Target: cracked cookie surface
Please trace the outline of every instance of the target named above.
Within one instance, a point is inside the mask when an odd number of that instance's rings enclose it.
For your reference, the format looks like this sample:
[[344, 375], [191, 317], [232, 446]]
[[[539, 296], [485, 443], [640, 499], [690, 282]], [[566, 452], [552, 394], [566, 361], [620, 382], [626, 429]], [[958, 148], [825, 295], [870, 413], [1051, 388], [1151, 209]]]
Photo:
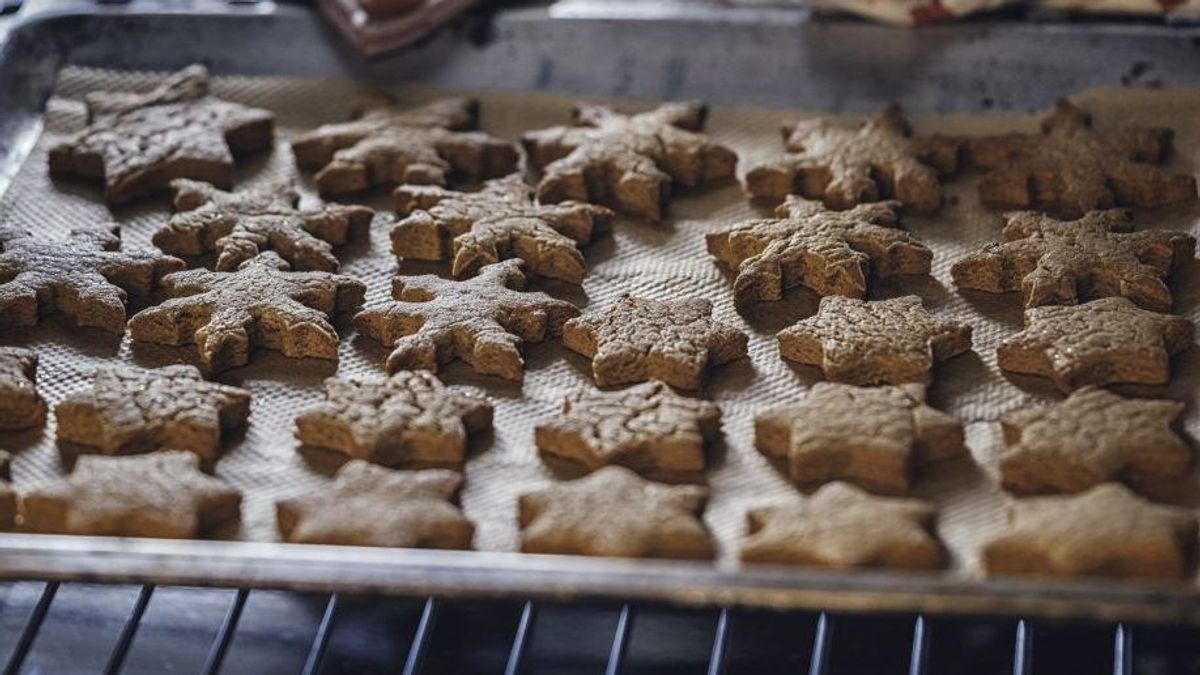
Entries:
[[20, 347], [0, 347], [0, 430], [11, 431], [43, 426], [46, 416], [47, 404], [38, 391], [36, 385], [39, 358], [36, 351]]

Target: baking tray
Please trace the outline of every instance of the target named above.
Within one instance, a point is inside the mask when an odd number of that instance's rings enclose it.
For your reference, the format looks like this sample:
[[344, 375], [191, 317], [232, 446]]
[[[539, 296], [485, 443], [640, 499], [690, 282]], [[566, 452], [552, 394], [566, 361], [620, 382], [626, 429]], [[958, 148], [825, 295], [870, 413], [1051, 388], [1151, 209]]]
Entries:
[[[0, 53], [0, 190], [6, 189], [42, 132], [44, 102], [65, 65], [163, 71], [201, 60], [217, 74], [347, 76], [364, 83], [426, 85], [443, 88], [648, 99], [701, 98], [723, 106], [759, 105], [832, 111], [866, 111], [892, 99], [922, 113], [1041, 109], [1059, 95], [1088, 87], [1126, 83], [1195, 85], [1200, 77], [1200, 30], [1150, 25], [1017, 25], [981, 22], [909, 32], [850, 21], [808, 21], [803, 13], [680, 14], [657, 21], [553, 18], [540, 9], [505, 12], [494, 18], [487, 41], [471, 43], [469, 25], [443, 33], [415, 51], [377, 62], [360, 62], [306, 9], [265, 3], [250, 7], [211, 3], [138, 2], [101, 10], [89, 2], [32, 3], [30, 17], [16, 27]], [[551, 598], [604, 597], [686, 603], [845, 610], [1001, 613], [1200, 623], [1200, 599], [1194, 585], [1153, 586], [1084, 582], [981, 581], [949, 575], [909, 575], [875, 572], [835, 573], [797, 569], [741, 569], [727, 565], [531, 556], [494, 551], [468, 553], [299, 546], [257, 542], [194, 542], [4, 535], [0, 537], [0, 577], [271, 587], [326, 591]], [[748, 425], [747, 407], [726, 408], [727, 425]]]

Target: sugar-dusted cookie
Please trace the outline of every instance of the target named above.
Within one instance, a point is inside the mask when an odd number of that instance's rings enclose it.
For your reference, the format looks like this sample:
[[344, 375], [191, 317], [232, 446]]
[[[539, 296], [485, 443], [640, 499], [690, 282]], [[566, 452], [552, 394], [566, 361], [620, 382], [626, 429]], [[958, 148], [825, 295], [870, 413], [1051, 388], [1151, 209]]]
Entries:
[[607, 392], [595, 391], [582, 392], [564, 401], [562, 417], [535, 427], [536, 446], [544, 453], [570, 460], [591, 471], [613, 464], [622, 465], [646, 475], [687, 475], [702, 472], [706, 465], [705, 446], [720, 434], [721, 409], [712, 403], [679, 395], [663, 382], [650, 381], [618, 391]]
[[1105, 385], [1113, 383], [1164, 384], [1170, 379], [1170, 357], [1190, 347], [1194, 340], [1194, 325], [1184, 317], [1153, 312], [1140, 308], [1124, 297], [1110, 297], [1072, 306], [1043, 306], [1025, 310], [1025, 329], [1002, 341], [996, 350], [998, 367], [1007, 371], [1049, 377], [1061, 391], [1068, 392], [1085, 385]]
[[227, 189], [233, 185], [234, 158], [271, 146], [274, 116], [270, 111], [221, 100], [209, 94], [209, 79], [206, 67], [194, 64], [168, 77], [157, 88], [145, 93], [96, 92], [86, 97], [89, 127], [49, 149], [49, 169], [52, 175], [68, 175], [104, 182], [106, 200], [115, 205], [152, 191], [164, 189], [173, 178], [201, 179]]
[[1197, 525], [1195, 514], [1188, 510], [1154, 504], [1133, 494], [1128, 488], [1116, 483], [1104, 483], [1077, 495], [1039, 497], [1015, 500], [1009, 507], [1009, 529], [986, 543], [982, 552], [983, 566], [988, 575], [1081, 576], [1128, 577], [1175, 579], [1187, 576], [1196, 551]]
[[570, 200], [598, 202], [633, 216], [655, 221], [660, 219], [669, 202], [673, 183], [690, 188], [733, 178], [737, 161], [735, 152], [701, 134], [707, 115], [707, 105], [692, 102], [663, 104], [652, 110], [632, 115], [623, 114], [602, 106], [581, 104], [574, 109], [572, 124], [524, 133], [522, 141], [531, 162], [544, 172], [538, 187], [538, 197], [543, 203]]
[[723, 265], [737, 273], [734, 283], [734, 300], [737, 305], [744, 306], [754, 302], [780, 300], [785, 290], [797, 286], [805, 286], [820, 295], [838, 295], [857, 298], [866, 297], [869, 276], [917, 275], [929, 273], [933, 253], [898, 226], [898, 201], [861, 204], [846, 211], [830, 210], [820, 203], [792, 195], [776, 209], [776, 219], [753, 219], [706, 235], [707, 249]]
[[562, 482], [521, 495], [519, 499], [519, 520], [521, 528], [521, 550], [525, 552], [585, 555], [611, 557], [677, 558], [708, 559], [715, 554], [714, 542], [700, 517], [707, 499], [708, 489], [692, 485], [669, 485], [648, 481], [625, 467], [608, 466], [575, 481]]
[[565, 321], [579, 312], [574, 305], [539, 292], [521, 292], [525, 279], [522, 259], [510, 259], [482, 267], [477, 276], [461, 281], [447, 280], [434, 275], [400, 276], [393, 280], [393, 301], [366, 308], [354, 317], [354, 325], [359, 331], [393, 349], [387, 360], [388, 373], [403, 369], [423, 369], [436, 372], [440, 365], [456, 359], [462, 359], [478, 372], [517, 381], [523, 378], [524, 364], [519, 347], [524, 342], [539, 342], [559, 334]]
[[193, 452], [167, 451], [126, 457], [87, 455], [80, 457], [70, 476], [22, 494], [20, 508], [23, 530], [39, 533], [171, 538], [197, 538], [226, 535], [240, 520], [241, 493], [220, 480], [199, 471], [199, 459]]
[[1073, 392], [1067, 399], [1052, 406], [1020, 410], [1006, 415], [1002, 420], [1005, 447], [999, 459], [1000, 482], [1008, 491], [1019, 494], [1055, 492], [1079, 492], [1104, 482], [1127, 479], [1135, 488], [1178, 480], [1187, 474], [1192, 461], [1192, 450], [1172, 426], [1185, 409], [1183, 402], [1151, 399], [1128, 399], [1099, 388], [1087, 386]]
[[784, 126], [783, 133], [786, 155], [749, 169], [745, 178], [747, 192], [753, 197], [780, 201], [792, 193], [820, 200], [832, 209], [846, 209], [859, 204], [891, 198], [916, 211], [933, 212], [941, 206], [939, 174], [953, 172], [957, 167], [957, 151], [953, 143], [933, 143], [911, 138], [911, 127], [898, 105], [893, 104], [883, 109], [873, 118], [857, 128], [847, 127], [821, 117]]
[[46, 402], [36, 389], [36, 375], [38, 364], [38, 354], [33, 350], [17, 347], [0, 347], [0, 430], [10, 431], [42, 426], [45, 421], [47, 408]]
[[367, 207], [330, 204], [315, 210], [298, 210], [300, 195], [292, 185], [285, 182], [234, 192], [226, 192], [204, 182], [180, 179], [171, 182], [176, 213], [153, 237], [153, 243], [168, 254], [193, 256], [214, 252], [217, 256], [215, 267], [218, 271], [230, 271], [265, 250], [273, 250], [296, 270], [338, 271], [339, 262], [333, 253], [333, 246], [344, 244], [351, 236], [364, 234], [373, 216], [373, 211]]
[[1124, 210], [1090, 211], [1078, 220], [1061, 221], [1037, 212], [1013, 212], [1005, 214], [1004, 243], [987, 245], [982, 251], [968, 255], [954, 264], [951, 273], [958, 287], [995, 293], [1022, 291], [1026, 307], [1054, 304], [1073, 304], [1102, 297], [1123, 296], [1148, 309], [1167, 312], [1171, 310], [1172, 296], [1166, 282], [1174, 263], [1194, 255], [1195, 239], [1187, 233], [1156, 230], [1135, 231], [1131, 213]]
[[245, 425], [249, 416], [251, 395], [248, 390], [206, 381], [194, 366], [175, 365], [156, 369], [148, 369], [120, 366], [103, 366], [95, 370], [91, 388], [69, 394], [55, 405], [58, 440], [88, 447], [98, 453], [110, 455], [143, 453], [163, 449], [191, 451], [200, 457], [202, 464], [207, 465], [216, 460], [221, 451], [223, 436]]
[[1127, 127], [1102, 132], [1093, 130], [1091, 116], [1068, 101], [1060, 100], [1054, 111], [1041, 120], [1042, 134], [1013, 134], [965, 139], [963, 145], [965, 158], [970, 164], [988, 170], [979, 183], [980, 200], [991, 208], [1035, 208], [1066, 217], [1079, 217], [1090, 210], [1118, 206], [1152, 207], [1195, 200], [1197, 196], [1196, 180], [1187, 174], [1173, 174], [1155, 165], [1164, 161], [1171, 151], [1173, 132], [1166, 128]]
[[924, 308], [920, 297], [911, 296], [879, 301], [869, 301], [828, 295], [821, 300], [817, 314], [802, 320], [778, 333], [779, 354], [785, 359], [819, 367], [829, 381], [861, 385], [919, 383], [932, 383], [934, 364], [971, 350], [971, 325], [936, 319]]
[[461, 467], [466, 453], [469, 436], [491, 429], [493, 407], [487, 398], [454, 388], [446, 388], [438, 378], [428, 371], [400, 371], [388, 377], [332, 377], [325, 380], [326, 401], [296, 417], [297, 437], [303, 444], [340, 452], [350, 457], [393, 467]]
[[474, 180], [508, 175], [517, 167], [517, 150], [510, 142], [480, 132], [464, 131], [476, 127], [478, 119], [478, 103], [475, 99], [453, 98], [442, 99], [420, 107], [403, 110], [384, 97], [365, 98], [354, 107], [352, 121], [324, 125], [293, 138], [291, 143], [298, 166], [317, 171], [315, 179], [321, 193], [327, 195], [351, 193], [379, 185], [404, 183], [443, 185], [452, 173]]
[[567, 202], [551, 205], [534, 203], [534, 190], [523, 182], [519, 173], [489, 181], [477, 192], [457, 192], [434, 186], [403, 185], [395, 190], [397, 211], [408, 215], [391, 230], [392, 251], [397, 257], [421, 260], [452, 260], [452, 274], [457, 277], [473, 274], [482, 266], [510, 258], [522, 258], [529, 274], [581, 283], [584, 275], [584, 260], [578, 246], [589, 242], [595, 232], [608, 228], [612, 212], [603, 207], [577, 202]]
[[838, 480], [844, 480], [876, 492], [892, 494], [908, 493], [918, 466], [963, 455], [966, 451], [962, 425], [953, 417], [924, 404], [924, 386], [913, 384], [898, 386], [864, 387], [820, 381], [797, 403], [773, 408], [757, 416], [755, 422], [755, 445], [764, 454], [785, 460], [791, 480], [803, 486]]
[[0, 531], [10, 530], [14, 527], [18, 508], [18, 496], [11, 484], [11, 455], [6, 451], [0, 450]]
[[147, 296], [166, 274], [186, 268], [182, 260], [150, 251], [120, 251], [120, 230], [116, 225], [75, 229], [64, 239], [56, 240], [5, 224], [0, 225], [0, 328], [32, 326], [39, 322], [40, 316], [57, 311], [65, 315], [80, 327], [96, 328], [118, 334], [125, 330], [127, 296]]
[[945, 566], [946, 554], [932, 531], [937, 509], [925, 500], [876, 497], [846, 483], [834, 482], [823, 487], [808, 498], [779, 505], [751, 510], [747, 513], [748, 535], [739, 552], [742, 562], [799, 565], [838, 569], [862, 567], [879, 567], [901, 569], [937, 569]]
[[460, 473], [446, 470], [396, 471], [363, 461], [353, 460], [340, 467], [332, 484], [276, 503], [278, 525], [284, 539], [293, 543], [410, 548], [470, 549], [475, 528], [454, 502], [462, 481]]
[[605, 309], [567, 321], [563, 329], [563, 344], [572, 350], [592, 359], [593, 376], [599, 386], [621, 385], [657, 379], [677, 388], [694, 390], [700, 388], [707, 368], [745, 357], [747, 353], [748, 338], [744, 332], [712, 319], [712, 303], [705, 299], [692, 297], [666, 301], [649, 300], [625, 295]]
[[137, 313], [128, 323], [132, 340], [173, 345], [196, 344], [203, 367], [210, 374], [248, 363], [251, 347], [274, 349], [289, 357], [337, 359], [338, 335], [328, 319], [336, 314], [356, 310], [362, 303], [366, 286], [351, 277], [324, 272], [295, 272], [274, 252], [268, 251], [241, 264], [235, 272], [218, 272], [196, 269], [171, 274], [162, 281], [170, 300]]

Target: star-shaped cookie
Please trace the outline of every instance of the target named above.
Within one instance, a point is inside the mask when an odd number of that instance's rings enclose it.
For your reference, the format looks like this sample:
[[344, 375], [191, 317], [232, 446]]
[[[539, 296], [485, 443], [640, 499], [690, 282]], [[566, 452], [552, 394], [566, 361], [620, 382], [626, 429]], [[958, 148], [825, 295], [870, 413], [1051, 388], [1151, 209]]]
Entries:
[[305, 445], [333, 450], [353, 458], [393, 467], [461, 467], [466, 453], [469, 436], [489, 430], [492, 425], [492, 405], [483, 397], [444, 386], [438, 378], [428, 371], [400, 371], [388, 377], [332, 377], [325, 380], [326, 400], [320, 406], [296, 416], [297, 438]]
[[38, 354], [33, 350], [17, 347], [0, 347], [0, 430], [12, 431], [42, 426], [45, 420], [47, 408], [46, 403], [36, 388], [36, 373], [38, 365]]
[[296, 270], [338, 271], [339, 263], [332, 248], [345, 243], [350, 237], [364, 233], [374, 214], [368, 207], [330, 204], [316, 210], [298, 210], [300, 195], [290, 183], [283, 182], [233, 193], [221, 190], [210, 184], [198, 181], [179, 179], [171, 183], [176, 213], [153, 237], [154, 244], [169, 254], [194, 256], [216, 252], [215, 270], [230, 271], [265, 250], [273, 250]]
[[920, 297], [913, 296], [877, 301], [828, 296], [821, 299], [817, 313], [780, 332], [777, 336], [781, 358], [821, 368], [827, 380], [862, 385], [920, 383], [932, 383], [934, 364], [971, 350], [971, 325], [936, 319], [924, 308]]
[[452, 260], [452, 275], [461, 277], [476, 273], [481, 266], [509, 258], [523, 258], [527, 273], [580, 284], [584, 274], [584, 259], [578, 247], [589, 242], [594, 233], [608, 227], [612, 213], [603, 207], [577, 202], [568, 202], [552, 205], [534, 203], [534, 190], [523, 182], [519, 174], [486, 182], [480, 191], [471, 193], [457, 192], [434, 186], [400, 186], [395, 192], [397, 211], [408, 215], [391, 230], [392, 251], [397, 257], [421, 260]]
[[1116, 483], [1104, 483], [1077, 495], [1040, 497], [1015, 500], [1009, 508], [1009, 530], [985, 543], [982, 553], [983, 567], [989, 575], [1025, 575], [1061, 577], [1088, 576], [1178, 579], [1189, 575], [1196, 548], [1197, 524], [1195, 515], [1189, 510], [1154, 504], [1133, 494], [1128, 488]]
[[1123, 296], [1148, 309], [1169, 312], [1173, 300], [1166, 282], [1174, 263], [1193, 255], [1196, 240], [1186, 233], [1156, 230], [1134, 232], [1132, 214], [1123, 210], [1090, 211], [1077, 221], [1061, 221], [1037, 212], [1014, 212], [1005, 214], [1004, 243], [987, 245], [981, 252], [968, 255], [954, 264], [951, 273], [958, 287], [995, 293], [1021, 290], [1027, 307], [1055, 304], [1073, 304], [1102, 297]]
[[1170, 378], [1169, 358], [1189, 348], [1194, 340], [1194, 325], [1184, 317], [1153, 312], [1142, 309], [1126, 298], [1110, 297], [1072, 306], [1044, 306], [1025, 310], [1025, 329], [1002, 341], [996, 351], [998, 367], [1007, 371], [1049, 377], [1060, 390], [1068, 392], [1085, 385], [1105, 385], [1114, 383], [1165, 384]]
[[118, 334], [124, 332], [126, 317], [126, 302], [128, 295], [143, 296], [150, 294], [165, 274], [186, 268], [182, 260], [150, 251], [120, 251], [120, 239], [118, 226], [81, 228], [72, 230], [65, 239], [57, 240], [4, 224], [0, 226], [0, 328], [35, 326], [42, 315], [57, 311], [65, 315], [80, 327], [95, 328]]
[[550, 455], [567, 459], [591, 471], [613, 464], [621, 465], [650, 476], [688, 475], [702, 472], [706, 465], [705, 446], [720, 434], [721, 409], [713, 403], [676, 394], [669, 386], [659, 381], [649, 381], [623, 390], [608, 392], [594, 391], [582, 392], [566, 400], [562, 410], [563, 416], [535, 428], [535, 441], [539, 450]]
[[723, 265], [737, 272], [734, 284], [734, 301], [740, 307], [755, 302], [781, 300], [785, 290], [797, 286], [805, 286], [820, 295], [839, 295], [858, 298], [866, 297], [869, 276], [919, 275], [929, 273], [933, 253], [898, 226], [898, 202], [881, 202], [859, 205], [844, 211], [832, 211], [822, 204], [792, 195], [776, 211], [776, 219], [752, 219], [706, 235], [707, 249]]
[[393, 349], [387, 360], [388, 373], [403, 369], [423, 369], [436, 372], [439, 366], [455, 359], [462, 359], [478, 372], [517, 381], [523, 378], [524, 364], [519, 347], [524, 342], [541, 342], [560, 333], [564, 322], [579, 313], [574, 305], [539, 292], [521, 292], [525, 279], [522, 259], [511, 259], [482, 267], [477, 276], [461, 281], [448, 280], [432, 275], [397, 277], [392, 281], [394, 301], [367, 308], [355, 316], [354, 325], [359, 331]]
[[61, 480], [24, 493], [21, 498], [22, 523], [25, 530], [37, 533], [169, 538], [198, 538], [227, 535], [240, 519], [241, 494], [237, 490], [199, 470], [199, 458], [191, 452], [168, 451], [124, 457], [88, 455], [80, 457], [70, 475]]
[[207, 68], [194, 64], [168, 77], [157, 88], [145, 93], [96, 92], [86, 97], [89, 127], [49, 149], [49, 173], [105, 182], [105, 199], [112, 204], [122, 203], [149, 192], [164, 189], [173, 178], [201, 179], [227, 189], [233, 185], [234, 158], [271, 146], [273, 138], [273, 114], [269, 111], [222, 100], [210, 95]]
[[69, 394], [55, 405], [58, 441], [85, 446], [105, 455], [133, 454], [165, 449], [190, 451], [198, 455], [205, 467], [215, 461], [222, 449], [222, 436], [246, 424], [250, 411], [250, 392], [244, 389], [205, 381], [195, 366], [175, 365], [156, 369], [147, 369], [119, 366], [99, 367], [94, 374], [91, 388]]
[[580, 105], [575, 108], [571, 126], [556, 127], [524, 133], [522, 140], [530, 161], [544, 172], [538, 187], [538, 198], [545, 203], [569, 200], [598, 202], [633, 216], [658, 221], [669, 202], [673, 183], [690, 188], [733, 178], [737, 161], [735, 152], [701, 134], [707, 115], [707, 105], [692, 103], [665, 103], [650, 111], [627, 115], [599, 105]]
[[789, 479], [800, 485], [812, 485], [838, 480], [844, 480], [879, 493], [902, 494], [910, 490], [918, 466], [960, 456], [966, 452], [962, 425], [953, 417], [924, 404], [924, 386], [912, 384], [900, 386], [863, 387], [820, 381], [797, 403], [773, 408], [757, 416], [755, 422], [755, 445], [765, 455], [783, 459], [787, 464]]
[[711, 318], [712, 302], [695, 297], [664, 301], [651, 300], [625, 295], [605, 309], [567, 321], [563, 329], [563, 344], [570, 349], [592, 359], [593, 376], [599, 386], [622, 385], [656, 379], [674, 387], [691, 390], [700, 389], [707, 367], [720, 365], [746, 356], [748, 339], [745, 333]]
[[934, 506], [925, 500], [876, 497], [846, 483], [834, 482], [823, 487], [805, 500], [752, 510], [747, 514], [748, 534], [739, 554], [743, 562], [798, 565], [837, 569], [876, 567], [900, 569], [938, 569], [945, 566], [945, 552], [932, 531], [936, 514]]
[[463, 479], [459, 473], [447, 470], [395, 471], [363, 461], [352, 460], [341, 467], [331, 485], [276, 503], [279, 529], [286, 541], [296, 543], [407, 548], [470, 549], [475, 527], [453, 502]]
[[519, 521], [521, 529], [521, 550], [525, 552], [620, 557], [708, 559], [715, 554], [714, 542], [700, 517], [707, 499], [708, 489], [692, 485], [669, 485], [648, 481], [625, 467], [608, 466], [575, 481], [563, 482], [521, 495], [519, 499]]
[[1196, 200], [1196, 180], [1190, 175], [1170, 173], [1155, 165], [1163, 162], [1171, 150], [1173, 131], [1166, 128], [1127, 127], [1103, 132], [1093, 130], [1091, 116], [1068, 101], [1063, 100], [1041, 121], [1042, 134], [1013, 134], [967, 139], [962, 143], [967, 162], [988, 171], [979, 183], [980, 200], [987, 206], [994, 208], [1034, 208], [1074, 219], [1091, 210], [1116, 206], [1153, 207]]
[[451, 174], [458, 174], [473, 180], [503, 176], [515, 171], [518, 159], [515, 147], [507, 141], [479, 132], [464, 130], [476, 128], [478, 117], [478, 102], [473, 99], [455, 98], [442, 99], [417, 108], [401, 109], [385, 98], [373, 97], [362, 100], [354, 107], [352, 121], [324, 125], [291, 140], [298, 166], [317, 171], [315, 179], [320, 192], [325, 195], [352, 193], [379, 185], [404, 183], [443, 185]]
[[941, 206], [939, 174], [953, 172], [957, 167], [957, 152], [953, 143], [936, 143], [911, 138], [911, 128], [898, 105], [892, 104], [858, 128], [850, 128], [822, 118], [799, 122], [782, 128], [786, 152], [783, 156], [752, 168], [745, 176], [747, 192], [753, 197], [778, 201], [793, 193], [820, 200], [832, 209], [846, 209], [859, 204], [891, 198], [918, 212], [934, 212]]
[[323, 272], [295, 272], [275, 253], [268, 251], [241, 264], [236, 271], [223, 272], [195, 269], [171, 274], [163, 280], [164, 288], [171, 299], [140, 312], [128, 322], [132, 340], [172, 345], [196, 344], [203, 368], [209, 375], [248, 363], [251, 346], [281, 351], [287, 357], [337, 360], [338, 335], [328, 319], [336, 314], [352, 311], [361, 306], [366, 286], [351, 277]]

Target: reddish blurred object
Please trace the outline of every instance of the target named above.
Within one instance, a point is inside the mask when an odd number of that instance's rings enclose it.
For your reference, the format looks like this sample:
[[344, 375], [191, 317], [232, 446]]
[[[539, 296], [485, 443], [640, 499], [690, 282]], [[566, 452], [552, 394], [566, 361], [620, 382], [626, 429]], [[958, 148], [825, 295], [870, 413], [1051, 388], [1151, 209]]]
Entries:
[[407, 46], [419, 40], [476, 2], [476, 0], [318, 0], [317, 4], [324, 16], [334, 24], [362, 55], [370, 57]]

